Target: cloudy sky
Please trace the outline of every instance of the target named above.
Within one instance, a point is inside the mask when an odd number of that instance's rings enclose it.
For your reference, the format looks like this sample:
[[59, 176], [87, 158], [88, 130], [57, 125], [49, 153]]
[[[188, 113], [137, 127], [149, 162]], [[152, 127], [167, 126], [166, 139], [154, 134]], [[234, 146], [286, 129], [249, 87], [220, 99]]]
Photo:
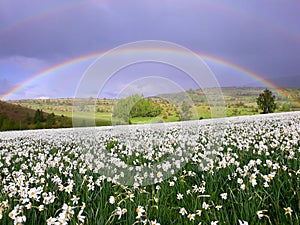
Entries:
[[[90, 64], [94, 62], [98, 56], [111, 49], [123, 44], [145, 40], [158, 40], [171, 42], [182, 46], [191, 50], [200, 56], [215, 75], [221, 86], [264, 86], [269, 85], [285, 87], [300, 87], [300, 0], [250, 0], [239, 1], [235, 0], [118, 0], [45, 0], [41, 1], [33, 0], [0, 0], [0, 95], [2, 99], [43, 98], [74, 97], [82, 77]], [[158, 82], [157, 75], [176, 83], [181, 89], [197, 88], [193, 82], [181, 71], [170, 66], [152, 63], [140, 63], [123, 69], [112, 75], [99, 95], [103, 97], [114, 97], [130, 86], [143, 89], [143, 85], [154, 85]], [[144, 83], [140, 82], [142, 77], [157, 76], [152, 83], [147, 77]], [[165, 92], [170, 91], [166, 85]], [[165, 89], [163, 85], [159, 90]]]

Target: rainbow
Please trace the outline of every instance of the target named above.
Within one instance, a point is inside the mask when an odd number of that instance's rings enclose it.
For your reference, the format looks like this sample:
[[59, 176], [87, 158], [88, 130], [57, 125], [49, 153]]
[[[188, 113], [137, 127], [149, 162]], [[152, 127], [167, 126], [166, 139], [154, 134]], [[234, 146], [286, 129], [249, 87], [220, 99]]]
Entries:
[[[36, 22], [42, 21], [48, 18], [51, 18], [61, 13], [69, 12], [79, 10], [91, 3], [90, 1], [82, 0], [78, 0], [71, 3], [62, 4], [58, 6], [50, 8], [46, 8], [33, 14], [22, 17], [12, 22], [1, 27], [0, 36], [30, 25]], [[233, 15], [246, 20], [253, 20], [262, 24], [266, 27], [271, 28], [279, 34], [288, 36], [294, 40], [299, 37], [282, 27], [264, 20], [264, 18], [258, 18], [253, 15], [251, 15], [244, 10], [236, 6], [220, 2], [208, 1], [202, 1], [204, 2], [196, 3], [207, 7], [210, 10], [215, 10], [221, 13]], [[36, 80], [46, 76], [50, 76], [51, 74], [77, 63], [95, 59], [105, 53], [103, 52], [97, 52], [67, 60], [51, 67], [32, 76], [28, 79], [12, 88], [2, 95], [0, 99], [6, 100], [15, 93], [19, 91], [27, 85]], [[220, 58], [201, 53], [195, 53], [199, 56], [205, 61], [205, 60], [220, 64], [251, 77], [268, 87], [274, 90], [282, 97], [287, 97], [286, 93], [273, 83], [262, 77], [261, 75], [235, 64]], [[100, 4], [98, 0], [96, 4]]]
[[[9, 97], [16, 93], [25, 87], [32, 82], [44, 77], [48, 76], [63, 69], [73, 65], [80, 62], [96, 60], [97, 58], [106, 53], [107, 52], [96, 52], [71, 59], [55, 65], [32, 76], [28, 79], [10, 89], [0, 97], [0, 99], [5, 100], [9, 99]], [[198, 56], [205, 61], [210, 61], [227, 67], [231, 69], [239, 72], [243, 74], [256, 80], [265, 86], [277, 92], [277, 94], [286, 99], [287, 94], [276, 85], [268, 80], [264, 78], [260, 75], [240, 66], [235, 64], [213, 56], [201, 53], [194, 53]], [[125, 51], [120, 51], [114, 54], [129, 54], [133, 51], [139, 51], [141, 54], [144, 51], [149, 51], [149, 49], [143, 49], [135, 50], [137, 49], [131, 50], [129, 49]], [[170, 51], [172, 50], [160, 48], [158, 49], [151, 49], [151, 51], [162, 52]], [[178, 54], [186, 54], [178, 51], [167, 52], [167, 53]]]

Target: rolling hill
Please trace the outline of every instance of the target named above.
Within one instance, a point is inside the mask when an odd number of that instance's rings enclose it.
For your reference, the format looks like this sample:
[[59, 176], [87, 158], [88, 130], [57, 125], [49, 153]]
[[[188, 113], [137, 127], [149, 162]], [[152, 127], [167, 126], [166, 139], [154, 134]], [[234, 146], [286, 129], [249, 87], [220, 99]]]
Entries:
[[41, 117], [37, 119], [37, 110], [30, 108], [25, 107], [19, 104], [15, 104], [7, 102], [0, 101], [0, 130], [20, 130], [27, 129], [46, 128], [71, 127], [71, 119], [63, 116], [57, 116], [51, 113], [47, 112], [39, 111]]
[[[0, 115], [5, 116], [11, 121], [10, 125], [16, 129], [26, 129], [54, 127], [68, 127], [72, 126], [71, 122], [73, 105], [73, 98], [64, 98], [62, 99], [38, 99], [18, 100], [5, 102], [1, 102], [0, 107]], [[222, 90], [225, 103], [227, 116], [235, 116], [259, 114], [260, 112], [256, 104], [256, 97], [262, 92], [264, 88], [240, 87], [224, 87]], [[117, 101], [116, 99], [91, 99], [84, 107], [88, 109], [95, 107], [95, 115], [96, 125], [100, 126], [107, 125], [111, 125], [111, 117], [113, 108]], [[273, 92], [276, 96], [277, 107], [276, 112], [292, 111], [296, 111], [300, 110], [300, 89], [292, 88], [280, 89], [280, 94]], [[175, 93], [156, 96], [152, 96], [153, 101], [163, 109], [161, 113], [158, 117], [158, 121], [165, 122], [171, 122], [180, 120], [178, 112], [175, 107], [168, 102], [168, 99], [180, 99], [181, 93]], [[202, 119], [211, 118], [211, 113], [210, 108], [203, 91], [190, 89], [186, 92], [192, 100], [197, 111], [198, 118]], [[134, 124], [151, 122], [154, 118], [140, 117], [134, 117], [130, 122]], [[38, 124], [34, 121], [34, 117], [37, 110], [42, 110], [44, 113], [44, 120]], [[55, 116], [55, 123], [50, 126], [47, 123], [47, 117], [53, 113], [61, 116]]]

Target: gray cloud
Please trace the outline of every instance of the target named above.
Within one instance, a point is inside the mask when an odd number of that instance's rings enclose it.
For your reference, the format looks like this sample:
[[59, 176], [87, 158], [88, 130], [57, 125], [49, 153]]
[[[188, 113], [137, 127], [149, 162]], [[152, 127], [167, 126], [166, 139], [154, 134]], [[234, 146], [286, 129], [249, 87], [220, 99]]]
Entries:
[[[219, 1], [201, 1], [191, 0], [184, 3], [180, 0], [146, 1], [132, 0], [125, 1], [117, 0], [106, 0], [100, 1], [92, 0], [65, 2], [60, 0], [42, 1], [38, 3], [30, 4], [26, 1], [3, 0], [0, 4], [0, 58], [5, 59], [16, 57], [27, 59], [32, 59], [50, 66], [68, 59], [98, 51], [104, 51], [125, 43], [139, 40], [152, 39], [171, 41], [183, 45], [193, 50], [232, 62], [261, 75], [279, 85], [292, 86], [300, 86], [299, 80], [295, 80], [300, 74], [300, 33], [299, 29], [300, 25], [300, 2], [291, 0], [288, 4], [281, 2], [269, 2], [256, 0], [242, 3], [231, 0], [225, 2]], [[226, 75], [227, 83], [230, 83], [230, 75]], [[285, 83], [281, 78], [285, 76]], [[236, 81], [235, 76], [231, 82]]]
[[0, 96], [4, 94], [12, 87], [11, 84], [10, 85], [7, 79], [0, 79]]

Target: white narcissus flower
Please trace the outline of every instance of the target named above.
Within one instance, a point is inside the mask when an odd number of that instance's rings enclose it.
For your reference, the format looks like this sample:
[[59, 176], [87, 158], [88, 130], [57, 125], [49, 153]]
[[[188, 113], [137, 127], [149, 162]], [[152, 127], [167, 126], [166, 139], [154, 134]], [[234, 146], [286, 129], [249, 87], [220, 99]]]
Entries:
[[51, 218], [49, 218], [46, 220], [47, 224], [48, 225], [55, 225], [57, 223], [57, 219], [55, 218], [49, 217]]
[[11, 219], [15, 220], [15, 219], [18, 214], [18, 213], [15, 209], [13, 210], [8, 214]]
[[239, 224], [240, 225], [248, 225], [248, 222], [246, 221], [238, 220]]
[[187, 218], [191, 221], [194, 220], [195, 220], [195, 214], [188, 214]]
[[266, 210], [260, 210], [256, 212], [256, 214], [258, 217], [260, 219], [266, 215], [263, 213], [268, 211]]
[[15, 220], [14, 218], [14, 223], [19, 224], [23, 224], [21, 223], [26, 222], [26, 218], [23, 214], [23, 216], [16, 216]]
[[122, 214], [122, 210], [121, 207], [117, 207], [117, 209], [115, 211], [116, 215], [118, 215], [118, 220], [120, 220], [123, 213]]
[[35, 199], [38, 198], [38, 193], [36, 188], [31, 188], [28, 192], [28, 197], [31, 198]]
[[183, 215], [187, 214], [187, 212], [185, 208], [180, 208], [179, 214], [180, 213], [182, 215]]
[[227, 193], [223, 193], [221, 194], [220, 195], [223, 200], [225, 200], [227, 199]]
[[81, 210], [82, 209], [83, 211], [86, 207], [86, 206], [85, 202], [82, 202]]
[[130, 200], [131, 201], [133, 202], [134, 201], [134, 197], [135, 197], [133, 193], [129, 192], [127, 196]]
[[160, 172], [158, 172], [157, 175], [158, 178], [162, 178], [163, 176], [164, 175]]
[[206, 187], [202, 186], [198, 189], [199, 192], [203, 194], [205, 192], [205, 188]]
[[257, 184], [257, 183], [256, 179], [250, 179], [250, 181], [249, 181], [254, 188]]
[[127, 209], [126, 208], [120, 209], [122, 208], [118, 206], [115, 211], [115, 214], [118, 215], [118, 220], [120, 220], [122, 215], [125, 215], [123, 214], [127, 213]]
[[202, 208], [206, 210], [209, 209], [210, 206], [208, 206], [210, 205], [205, 202], [203, 202], [202, 207]]
[[109, 198], [109, 202], [110, 204], [114, 204], [116, 200], [117, 199], [113, 196], [110, 196]]
[[291, 216], [291, 215], [293, 211], [290, 207], [286, 207], [288, 208], [284, 208], [285, 212], [285, 216], [287, 214]]
[[138, 214], [136, 218], [139, 219], [142, 217], [145, 212], [145, 210], [143, 206], [138, 206], [136, 210], [137, 215]]
[[150, 221], [150, 225], [159, 225], [161, 224], [157, 222], [156, 219], [154, 221]]
[[69, 185], [64, 188], [65, 192], [67, 192], [69, 195], [73, 190], [73, 185], [69, 184], [71, 185]]
[[9, 203], [7, 199], [6, 201], [3, 201], [2, 204], [5, 208], [8, 208], [9, 207]]
[[85, 218], [86, 217], [82, 215], [83, 211], [84, 210], [80, 210], [77, 216], [77, 218], [80, 222], [84, 223]]
[[36, 208], [40, 211], [43, 211], [44, 209], [44, 205], [40, 205]]
[[70, 200], [73, 202], [73, 206], [74, 205], [78, 204], [78, 200], [79, 202], [80, 197], [78, 197], [74, 195], [73, 194], [73, 198]]
[[179, 193], [177, 195], [177, 199], [180, 200], [184, 199], [183, 198], [183, 194]]
[[222, 205], [219, 205], [215, 206], [216, 209], [219, 210], [223, 207]]
[[196, 210], [196, 214], [199, 216], [201, 216], [202, 212], [202, 210]]
[[264, 182], [263, 186], [266, 188], [270, 187], [269, 186], [269, 183], [268, 182]]

